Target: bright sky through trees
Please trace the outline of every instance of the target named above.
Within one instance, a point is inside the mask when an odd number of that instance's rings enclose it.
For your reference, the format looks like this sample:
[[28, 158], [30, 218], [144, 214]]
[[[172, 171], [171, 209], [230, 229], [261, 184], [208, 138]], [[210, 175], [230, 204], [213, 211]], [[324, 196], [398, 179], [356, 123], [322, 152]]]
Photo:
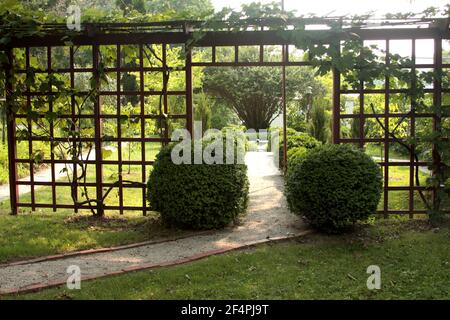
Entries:
[[[353, 0], [284, 0], [286, 10], [295, 10], [298, 15], [313, 13], [322, 16], [326, 15], [335, 16], [362, 14], [373, 12], [375, 16], [382, 16], [387, 13], [410, 12], [420, 12], [427, 8], [432, 6], [442, 8], [450, 2], [446, 0]], [[432, 41], [428, 40], [422, 40], [416, 46], [416, 57], [418, 63], [432, 63], [433, 51]], [[241, 4], [248, 4], [257, 0], [212, 0], [213, 5], [217, 11], [225, 7], [239, 8]], [[408, 41], [397, 41], [391, 44], [392, 53], [397, 53], [403, 56], [411, 56], [411, 47], [409, 39]], [[261, 3], [281, 2], [281, 0], [260, 0]]]
[[[286, 10], [296, 10], [298, 14], [303, 14], [314, 13], [320, 15], [336, 15], [359, 14], [363, 14], [374, 10], [379, 16], [387, 13], [408, 12], [418, 12], [432, 6], [438, 7], [442, 7], [448, 3], [448, 0], [365, 0], [285, 0], [285, 6]], [[226, 7], [238, 8], [243, 3], [247, 3], [256, 2], [253, 0], [212, 0], [216, 10]], [[262, 0], [259, 2], [266, 3], [281, 1], [282, 0]]]

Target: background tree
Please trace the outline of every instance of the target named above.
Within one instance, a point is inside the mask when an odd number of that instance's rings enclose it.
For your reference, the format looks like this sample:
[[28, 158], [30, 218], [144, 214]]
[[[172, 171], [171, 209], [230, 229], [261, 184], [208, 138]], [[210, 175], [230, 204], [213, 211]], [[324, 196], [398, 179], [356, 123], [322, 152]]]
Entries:
[[[3, 101], [0, 100], [0, 116], [1, 134], [1, 140], [2, 144], [6, 144], [6, 109], [4, 104]], [[1, 95], [0, 94], [0, 99], [3, 99]]]
[[[297, 91], [296, 96], [292, 99], [287, 101], [287, 125], [292, 128], [300, 132], [308, 132], [313, 114], [313, 110], [316, 106], [322, 108], [325, 113], [331, 112], [332, 101], [331, 97], [332, 81], [331, 74], [323, 77], [317, 77], [313, 69], [305, 67], [296, 68], [299, 73], [297, 77], [302, 79], [301, 84], [288, 82], [288, 85], [292, 85], [296, 87]], [[329, 118], [324, 124], [325, 128], [320, 129], [324, 131], [330, 131], [330, 123]]]
[[214, 8], [210, 0], [143, 0], [147, 3], [145, 5], [148, 13], [163, 13], [169, 16], [175, 16], [179, 18], [198, 20], [201, 20], [214, 13]]
[[211, 109], [214, 104], [214, 102], [209, 99], [207, 95], [203, 92], [201, 92], [195, 96], [194, 107], [194, 120], [197, 121], [201, 121], [202, 123], [202, 132], [203, 134], [206, 130], [211, 128], [211, 119], [212, 113]]
[[140, 13], [146, 13], [145, 2], [144, 0], [116, 0], [116, 6], [122, 10], [124, 15], [130, 14], [129, 13], [133, 10], [135, 10]]
[[214, 13], [214, 8], [210, 0], [113, 0], [115, 1], [107, 0], [2, 0], [0, 7], [8, 8], [15, 11], [18, 8], [25, 8], [32, 11], [40, 11], [49, 14], [55, 14], [62, 17], [66, 15], [66, 11], [69, 5], [79, 5], [83, 10], [83, 16], [92, 15], [101, 15], [105, 16], [113, 13], [115, 14], [120, 13], [125, 16], [129, 16], [133, 11], [143, 14], [159, 15], [167, 20], [180, 19], [186, 19], [201, 20]]
[[[280, 68], [260, 67], [250, 67], [240, 68], [205, 69], [204, 90], [212, 95], [223, 99], [236, 114], [246, 127], [256, 129], [268, 128], [277, 115], [281, 113], [281, 72]], [[288, 103], [288, 114], [293, 115], [287, 121], [297, 127], [302, 126], [310, 118], [310, 112], [315, 100], [324, 90], [321, 84], [312, 77], [313, 71], [305, 68], [293, 68], [287, 70], [286, 98]]]
[[328, 142], [330, 139], [330, 126], [329, 128], [330, 118], [329, 114], [324, 106], [316, 105], [311, 109], [311, 118], [308, 124], [308, 132], [311, 136], [324, 143]]
[[205, 70], [205, 78], [204, 89], [211, 94], [217, 97], [224, 99], [242, 121], [247, 128], [258, 129], [268, 128], [274, 117], [280, 113], [281, 85], [281, 79], [279, 70], [273, 68], [259, 67], [251, 68], [238, 68], [216, 69], [209, 69]]
[[[274, 119], [280, 114], [282, 105], [281, 100], [281, 69], [268, 67], [239, 67], [237, 68], [206, 68], [205, 73], [203, 87], [206, 92], [215, 97], [223, 100], [236, 114], [247, 128], [260, 129], [268, 128]], [[317, 97], [324, 96], [327, 91], [320, 81], [315, 78], [314, 70], [307, 68], [287, 68], [286, 96], [289, 112], [297, 117], [296, 122], [304, 122], [309, 116], [310, 110]], [[259, 51], [254, 48], [239, 48], [239, 61], [245, 62], [256, 61], [259, 57]], [[234, 50], [221, 52], [224, 60], [234, 58]], [[266, 54], [274, 60], [277, 53], [274, 48], [268, 47]]]
[[212, 107], [211, 126], [212, 128], [221, 129], [227, 126], [232, 125], [240, 125], [241, 122], [233, 110], [229, 108], [226, 102], [221, 99], [215, 99]]
[[56, 15], [63, 18], [67, 13], [67, 8], [71, 5], [79, 5], [83, 10], [83, 14], [85, 14], [89, 11], [93, 11], [102, 12], [106, 14], [112, 13], [117, 7], [114, 1], [108, 0], [2, 0], [0, 4], [0, 10], [6, 8], [12, 11], [19, 12], [25, 10], [37, 13], [45, 13], [47, 16]]

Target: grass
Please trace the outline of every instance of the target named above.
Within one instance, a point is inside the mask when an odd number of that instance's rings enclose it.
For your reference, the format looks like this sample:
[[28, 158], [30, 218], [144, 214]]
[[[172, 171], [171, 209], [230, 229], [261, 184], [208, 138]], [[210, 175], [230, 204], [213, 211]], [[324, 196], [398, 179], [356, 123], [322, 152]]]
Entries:
[[[90, 211], [82, 210], [77, 214], [69, 209], [60, 209], [56, 212], [51, 212], [51, 209], [38, 209], [33, 212], [28, 209], [21, 209], [18, 216], [9, 216], [9, 201], [2, 201], [0, 207], [0, 262], [4, 262], [92, 248], [99, 248], [133, 243], [148, 240], [178, 236], [187, 233], [180, 230], [169, 228], [161, 224], [158, 213], [150, 212], [145, 218], [140, 211], [125, 211], [123, 216], [115, 211], [107, 211], [107, 219], [90, 219]], [[124, 192], [124, 205], [140, 205], [142, 201], [142, 189], [126, 188]], [[36, 203], [51, 203], [52, 195], [51, 187], [43, 187], [36, 189]], [[131, 166], [129, 174], [128, 167], [124, 166], [123, 178], [129, 180], [142, 181], [141, 166]], [[70, 187], [56, 187], [56, 192], [58, 203], [73, 203], [70, 194]], [[104, 181], [110, 181], [117, 179], [117, 166], [104, 166]], [[117, 188], [107, 198], [106, 204], [111, 205], [118, 205]], [[158, 146], [152, 145], [147, 148], [146, 153], [154, 157], [158, 151]], [[131, 156], [133, 160], [140, 156], [140, 146], [133, 146]], [[95, 181], [95, 168], [88, 168], [88, 181]], [[30, 193], [20, 196], [20, 203], [30, 203]], [[117, 157], [117, 151], [111, 154], [110, 158]], [[65, 181], [64, 177], [59, 181]], [[92, 189], [92, 194], [96, 192]]]
[[[81, 290], [68, 290], [63, 287], [45, 290], [37, 293], [5, 297], [16, 299], [449, 299], [450, 267], [450, 252], [448, 248], [450, 233], [448, 226], [433, 230], [425, 221], [391, 221], [377, 222], [373, 225], [366, 225], [353, 234], [339, 236], [313, 235], [293, 241], [258, 246], [254, 248], [212, 257], [184, 265], [126, 274], [82, 283]], [[378, 265], [381, 269], [381, 290], [368, 290], [366, 286], [368, 276], [366, 272], [368, 265]]]
[[[0, 141], [0, 184], [7, 183], [9, 178], [8, 155], [8, 147], [7, 143], [4, 144]], [[29, 159], [29, 153], [28, 142], [18, 142], [17, 145], [17, 155], [19, 159]], [[50, 146], [43, 142], [39, 141], [35, 141], [33, 144], [34, 151], [32, 152], [37, 152], [38, 150], [42, 150], [48, 158], [50, 151]], [[30, 168], [29, 164], [23, 163], [19, 163], [17, 166], [17, 171], [19, 178], [25, 177], [30, 174]], [[40, 166], [35, 166], [35, 168], [43, 167], [42, 165]]]
[[[143, 206], [143, 193], [142, 189], [136, 188], [123, 188], [124, 206]], [[144, 182], [142, 178], [142, 166], [138, 165], [124, 165], [122, 169], [122, 179], [131, 181]], [[36, 203], [48, 204], [52, 204], [52, 188], [49, 186], [43, 186], [36, 189], [35, 196]], [[116, 165], [103, 165], [103, 181], [112, 183], [118, 180], [119, 167]], [[58, 186], [56, 189], [57, 202], [61, 204], [69, 204], [73, 203], [71, 196], [71, 188], [66, 186]], [[122, 148], [123, 160], [141, 160], [141, 144], [134, 143], [131, 149], [131, 153], [128, 155], [128, 146]], [[159, 143], [146, 144], [146, 160], [153, 160], [159, 151], [160, 147]], [[105, 205], [118, 206], [119, 204], [118, 188], [114, 188], [105, 201]], [[88, 165], [87, 170], [87, 182], [97, 182], [95, 165]], [[29, 193], [19, 196], [20, 203], [31, 203], [31, 195]], [[118, 152], [117, 149], [110, 154], [107, 160], [118, 160]], [[95, 188], [89, 186], [88, 191], [91, 198], [95, 196]], [[0, 203], [0, 211], [8, 209], [8, 204], [5, 202]], [[57, 181], [64, 182], [70, 182], [65, 175]], [[149, 165], [146, 169], [146, 178], [153, 168]], [[81, 188], [78, 193], [81, 194]]]
[[[389, 186], [409, 186], [410, 176], [410, 172], [409, 167], [403, 166], [393, 166], [389, 168], [389, 173], [388, 182]], [[388, 195], [389, 199], [388, 208], [390, 210], [402, 210], [407, 211], [409, 208], [409, 191], [389, 191]], [[417, 209], [424, 209], [425, 207], [422, 201], [417, 192], [415, 192], [414, 197], [414, 207]], [[419, 179], [422, 186], [426, 185], [427, 174], [419, 170]], [[377, 209], [382, 210], [383, 208], [383, 193], [382, 198]]]
[[[409, 211], [409, 191], [402, 190], [388, 191], [388, 209], [394, 211]], [[408, 187], [410, 180], [410, 169], [406, 166], [391, 166], [389, 169], [388, 184], [389, 186]], [[413, 195], [414, 208], [417, 210], [426, 210], [426, 207], [421, 198], [418, 191], [415, 191]], [[426, 180], [431, 175], [419, 170], [419, 180], [421, 186], [426, 186]], [[445, 210], [450, 210], [450, 199], [448, 196], [443, 202], [442, 208]], [[430, 192], [424, 192], [425, 197], [431, 202], [431, 196]], [[383, 210], [383, 193], [382, 198], [377, 209]], [[414, 177], [414, 186], [416, 181]]]
[[186, 234], [186, 231], [170, 228], [162, 224], [155, 213], [151, 213], [145, 217], [136, 212], [120, 216], [116, 214], [111, 214], [105, 219], [94, 219], [86, 213], [82, 214], [75, 214], [69, 211], [53, 213], [39, 210], [33, 213], [23, 213], [17, 216], [13, 216], [0, 212], [0, 263], [17, 260], [93, 248], [99, 248], [134, 243], [149, 240], [174, 237]]
[[[375, 157], [382, 158], [383, 160], [384, 156], [384, 144], [370, 143], [365, 145], [365, 152], [369, 155]], [[389, 157], [391, 162], [393, 160], [391, 159], [409, 160], [409, 156], [404, 154], [402, 154], [392, 147], [390, 147], [389, 150]]]

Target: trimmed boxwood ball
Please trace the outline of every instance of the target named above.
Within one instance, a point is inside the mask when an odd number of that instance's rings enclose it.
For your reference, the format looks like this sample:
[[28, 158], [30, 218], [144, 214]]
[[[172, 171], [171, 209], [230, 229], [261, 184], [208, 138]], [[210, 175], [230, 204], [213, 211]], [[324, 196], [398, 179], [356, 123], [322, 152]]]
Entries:
[[171, 152], [173, 144], [163, 148], [157, 156], [148, 181], [148, 199], [151, 209], [159, 212], [163, 220], [171, 225], [186, 229], [209, 229], [222, 228], [236, 219], [241, 214], [247, 209], [249, 184], [247, 176], [247, 166], [243, 164], [175, 164], [171, 161]]
[[[289, 162], [289, 151], [295, 148], [302, 147], [308, 149], [313, 149], [323, 144], [313, 137], [306, 133], [301, 132], [297, 132], [291, 129], [287, 133], [287, 140], [288, 160]], [[280, 167], [284, 166], [282, 161], [284, 149], [283, 138], [282, 131], [280, 135], [279, 146]]]
[[330, 233], [336, 233], [344, 231], [357, 222], [366, 219], [376, 211], [382, 193], [382, 176], [379, 166], [366, 154], [350, 145], [326, 145], [309, 150], [302, 161], [293, 163], [286, 180], [286, 195], [290, 210], [303, 217], [315, 228]]
[[307, 153], [309, 149], [301, 146], [299, 147], [295, 147], [291, 149], [288, 150], [288, 170], [292, 167], [294, 167], [301, 161], [305, 158]]

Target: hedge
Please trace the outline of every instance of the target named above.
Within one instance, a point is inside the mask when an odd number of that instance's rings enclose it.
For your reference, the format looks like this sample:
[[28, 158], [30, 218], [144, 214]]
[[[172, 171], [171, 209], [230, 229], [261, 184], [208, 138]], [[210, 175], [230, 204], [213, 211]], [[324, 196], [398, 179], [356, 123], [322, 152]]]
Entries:
[[382, 175], [379, 166], [366, 154], [350, 145], [326, 145], [309, 150], [302, 161], [295, 163], [289, 170], [286, 182], [286, 194], [290, 210], [303, 217], [314, 227], [322, 231], [334, 233], [344, 231], [358, 221], [366, 219], [375, 212], [381, 197], [382, 187]]
[[[162, 218], [165, 222], [178, 227], [190, 229], [208, 229], [221, 228], [232, 222], [241, 214], [245, 212], [248, 201], [248, 192], [249, 184], [247, 176], [247, 168], [245, 164], [174, 164], [171, 159], [173, 144], [161, 149], [157, 157], [148, 182], [148, 199], [151, 209], [160, 212]], [[193, 155], [193, 147], [191, 155]]]

